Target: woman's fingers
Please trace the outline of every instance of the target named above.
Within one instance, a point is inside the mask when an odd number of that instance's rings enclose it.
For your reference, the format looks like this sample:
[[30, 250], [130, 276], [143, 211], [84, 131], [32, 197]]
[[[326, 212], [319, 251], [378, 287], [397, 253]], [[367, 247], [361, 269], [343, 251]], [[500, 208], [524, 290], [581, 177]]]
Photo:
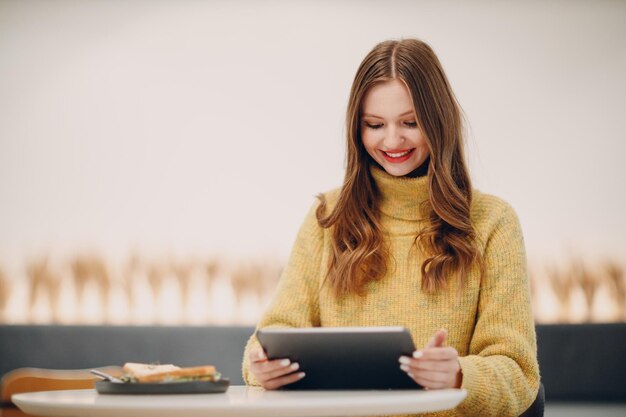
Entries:
[[409, 374], [413, 378], [417, 377], [436, 382], [443, 381], [447, 381], [451, 380], [456, 373], [456, 371], [452, 365], [446, 364], [445, 368], [440, 366], [442, 364], [437, 364], [437, 370], [427, 369], [431, 367], [431, 366], [424, 364], [420, 364], [411, 367], [405, 364], [401, 365], [401, 369]]
[[[433, 364], [433, 366], [445, 366], [444, 364], [448, 362], [455, 363], [458, 357], [457, 351], [451, 347], [443, 347], [439, 348], [430, 348], [415, 352], [412, 357], [403, 356], [398, 359], [401, 364], [412, 366], [410, 367], [415, 367], [419, 364]], [[438, 368], [428, 368], [431, 369], [440, 369]]]
[[419, 351], [414, 352], [413, 357], [403, 356], [399, 358], [400, 368], [419, 384], [430, 389], [436, 389], [453, 387], [457, 385], [457, 376], [461, 370], [458, 358], [458, 353], [453, 347], [427, 347]]
[[277, 374], [277, 371], [283, 370], [288, 373], [289, 369], [289, 366], [292, 365], [289, 359], [277, 359], [273, 360], [268, 360], [251, 363], [250, 368], [256, 375]]
[[282, 359], [268, 360], [263, 350], [259, 348], [255, 348], [250, 351], [249, 356], [251, 362], [250, 367], [251, 371], [257, 376], [269, 373], [275, 375], [280, 373], [276, 371], [283, 370], [288, 373], [289, 369], [288, 366], [292, 365], [289, 359]]
[[286, 376], [272, 379], [262, 384], [263, 388], [270, 390], [276, 389], [280, 387], [297, 381], [301, 379], [305, 376], [305, 372], [298, 372]]
[[291, 363], [289, 359], [282, 359], [268, 360], [262, 349], [256, 348], [251, 350], [249, 354], [250, 362], [250, 370], [265, 389], [275, 389], [287, 384], [292, 383], [304, 377], [304, 372], [296, 372], [299, 368], [299, 363]]
[[455, 371], [454, 363], [450, 361], [441, 361], [435, 362], [431, 361], [427, 362], [416, 361], [409, 364], [403, 364], [399, 367], [406, 372], [412, 372], [412, 373], [424, 371], [432, 372], [445, 373], [449, 373]]
[[445, 381], [437, 380], [432, 380], [424, 377], [420, 375], [414, 375], [410, 372], [409, 375], [416, 383], [427, 389], [438, 389], [447, 388], [448, 386]]
[[436, 348], [425, 348], [421, 350], [417, 351], [413, 353], [413, 357], [417, 359], [428, 360], [445, 360], [458, 357], [458, 352], [452, 347], [440, 347]]
[[408, 365], [401, 365], [401, 368], [414, 380], [419, 384], [426, 388], [433, 389], [454, 387], [456, 373], [454, 370], [444, 371], [437, 371], [425, 370], [418, 368], [409, 368]]
[[300, 368], [298, 363], [293, 363], [287, 366], [278, 368], [272, 371], [270, 371], [264, 374], [264, 378], [268, 381], [296, 371]]
[[267, 359], [265, 354], [263, 350], [261, 348], [257, 347], [250, 350], [249, 354], [249, 358], [251, 363], [259, 362], [263, 361]]
[[446, 382], [452, 379], [452, 373], [432, 371], [417, 370], [411, 369], [406, 373], [410, 373], [412, 376], [430, 381], [437, 382]]
[[256, 369], [253, 369], [253, 365], [251, 365], [251, 369], [261, 384], [265, 389], [275, 389], [287, 384], [292, 383], [304, 377], [304, 372], [296, 372], [299, 368], [299, 363], [290, 363], [288, 359], [279, 359], [277, 360], [269, 361], [264, 363], [256, 364]]

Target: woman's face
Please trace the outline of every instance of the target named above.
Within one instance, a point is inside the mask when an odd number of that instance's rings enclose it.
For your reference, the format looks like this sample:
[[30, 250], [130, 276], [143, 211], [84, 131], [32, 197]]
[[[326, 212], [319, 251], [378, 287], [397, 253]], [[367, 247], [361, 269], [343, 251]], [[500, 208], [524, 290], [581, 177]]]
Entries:
[[412, 101], [408, 89], [403, 82], [397, 79], [387, 81], [376, 84], [367, 91], [364, 98], [361, 113], [360, 127], [363, 144], [370, 156], [390, 174], [396, 176], [403, 176], [411, 173], [421, 166], [428, 157], [429, 151], [425, 138], [417, 124], [417, 120]]

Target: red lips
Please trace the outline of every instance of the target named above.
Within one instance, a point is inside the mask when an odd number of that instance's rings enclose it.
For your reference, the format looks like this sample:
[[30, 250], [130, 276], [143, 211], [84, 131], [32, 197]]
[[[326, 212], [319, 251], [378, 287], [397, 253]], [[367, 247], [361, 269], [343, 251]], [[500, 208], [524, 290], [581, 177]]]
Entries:
[[[410, 158], [415, 149], [416, 148], [413, 148], [409, 150], [405, 149], [406, 150], [396, 150], [380, 151], [385, 159], [389, 162], [392, 163], [400, 163], [404, 162]], [[394, 154], [407, 152], [408, 150], [407, 154], [400, 157], [396, 157], [396, 158], [390, 156], [386, 153], [394, 153]]]

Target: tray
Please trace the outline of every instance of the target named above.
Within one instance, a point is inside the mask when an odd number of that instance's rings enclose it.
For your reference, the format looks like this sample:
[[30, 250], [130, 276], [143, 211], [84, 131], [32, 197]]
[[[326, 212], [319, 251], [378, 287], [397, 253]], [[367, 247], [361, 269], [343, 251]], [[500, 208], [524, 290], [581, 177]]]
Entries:
[[100, 394], [194, 394], [219, 393], [226, 392], [230, 384], [229, 378], [224, 378], [218, 381], [200, 381], [182, 382], [160, 383], [123, 383], [104, 381], [98, 381], [95, 385], [96, 391]]

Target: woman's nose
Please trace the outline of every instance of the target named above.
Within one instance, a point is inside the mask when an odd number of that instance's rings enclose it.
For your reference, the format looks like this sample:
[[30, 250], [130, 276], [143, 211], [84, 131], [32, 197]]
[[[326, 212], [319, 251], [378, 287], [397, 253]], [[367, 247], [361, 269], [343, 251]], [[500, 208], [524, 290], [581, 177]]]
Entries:
[[399, 128], [394, 127], [390, 127], [387, 132], [384, 142], [386, 147], [389, 149], [395, 150], [404, 143], [405, 139], [401, 132]]

